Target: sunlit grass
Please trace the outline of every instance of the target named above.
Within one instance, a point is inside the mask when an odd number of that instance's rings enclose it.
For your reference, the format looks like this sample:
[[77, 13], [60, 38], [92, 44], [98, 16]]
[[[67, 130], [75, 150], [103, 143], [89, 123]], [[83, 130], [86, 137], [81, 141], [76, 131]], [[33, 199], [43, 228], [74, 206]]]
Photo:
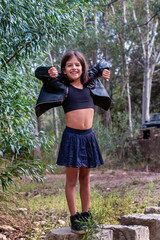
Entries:
[[[60, 179], [52, 183], [52, 182], [37, 183], [35, 182], [24, 181], [15, 187], [10, 187], [6, 193], [0, 192], [0, 203], [7, 211], [13, 215], [15, 214], [13, 210], [17, 208], [28, 208], [28, 216], [31, 220], [31, 229], [28, 229], [28, 234], [31, 236], [27, 239], [37, 240], [41, 238], [39, 237], [53, 229], [61, 227], [68, 227], [69, 225], [70, 215], [69, 213], [65, 195], [64, 184], [64, 179]], [[129, 183], [115, 187], [114, 190], [108, 189], [107, 186], [98, 184], [91, 188], [91, 199], [90, 210], [92, 213], [98, 224], [119, 224], [118, 220], [120, 216], [135, 213], [143, 213], [145, 208], [152, 205], [157, 205], [159, 198], [159, 183], [157, 180], [149, 182], [141, 180], [134, 179]], [[79, 186], [77, 186], [76, 199], [77, 209], [80, 213], [81, 210], [81, 204], [79, 194]], [[63, 226], [61, 224], [58, 220], [63, 220], [64, 222]], [[40, 223], [37, 227], [35, 226]]]

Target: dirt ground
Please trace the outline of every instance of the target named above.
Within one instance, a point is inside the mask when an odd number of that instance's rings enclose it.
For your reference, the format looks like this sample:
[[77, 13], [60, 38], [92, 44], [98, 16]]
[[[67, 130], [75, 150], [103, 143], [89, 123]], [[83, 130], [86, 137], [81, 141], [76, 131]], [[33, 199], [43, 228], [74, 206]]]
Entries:
[[151, 172], [133, 171], [126, 171], [120, 170], [114, 171], [110, 170], [103, 173], [99, 172], [92, 172], [91, 175], [91, 186], [93, 186], [96, 184], [102, 185], [102, 186], [106, 185], [109, 188], [113, 188], [121, 186], [126, 184], [133, 183], [133, 181], [145, 182], [148, 183], [152, 181], [160, 179], [160, 173]]
[[[96, 186], [97, 187], [103, 191], [109, 191], [109, 192], [124, 186], [128, 185], [130, 189], [135, 188], [135, 184], [139, 189], [144, 189], [144, 187], [154, 181], [155, 185], [155, 186], [154, 190], [158, 193], [160, 193], [159, 183], [160, 181], [160, 173], [158, 172], [135, 171], [113, 170], [108, 170], [106, 171], [102, 170], [96, 171], [98, 170], [92, 170], [91, 173], [91, 178], [90, 180], [91, 184], [91, 188]], [[22, 218], [20, 222], [19, 223], [15, 215], [15, 217], [10, 216], [9, 213], [5, 212], [3, 208], [1, 208], [1, 201], [0, 204], [0, 235], [1, 233], [6, 235], [8, 240], [21, 239], [21, 240], [26, 239], [32, 239], [26, 237], [27, 228], [29, 227], [30, 222], [29, 218], [25, 216], [25, 213]], [[53, 175], [47, 175], [46, 182], [47, 180], [48, 185], [53, 184], [59, 181], [60, 180], [65, 182], [65, 174], [57, 174]], [[48, 191], [48, 195], [50, 190], [44, 189], [43, 189], [38, 190], [42, 193], [46, 191]], [[15, 229], [5, 229], [5, 226], [12, 227]], [[28, 192], [24, 193], [23, 194], [27, 196]], [[0, 192], [0, 199], [1, 197], [1, 193], [3, 192]]]
[[[149, 172], [143, 171], [135, 171], [113, 170], [101, 171], [97, 171], [93, 170], [92, 172], [91, 170], [91, 176], [90, 180], [91, 184], [91, 187], [94, 187], [96, 185], [100, 185], [100, 186], [112, 189], [117, 188], [120, 186], [127, 184], [133, 184], [133, 182], [146, 183], [146, 184], [152, 181], [159, 180], [160, 180], [160, 172], [153, 172], [147, 171]], [[65, 182], [65, 174], [55, 174], [57, 175], [52, 175], [48, 176], [48, 182], [54, 182], [59, 180], [63, 178]]]

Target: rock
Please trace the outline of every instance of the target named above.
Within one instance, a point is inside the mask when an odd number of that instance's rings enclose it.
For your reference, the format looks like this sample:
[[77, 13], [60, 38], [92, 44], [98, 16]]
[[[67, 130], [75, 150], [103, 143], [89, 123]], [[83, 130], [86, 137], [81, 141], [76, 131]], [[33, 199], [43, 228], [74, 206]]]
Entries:
[[126, 215], [121, 217], [120, 219], [120, 223], [124, 225], [137, 225], [148, 226], [150, 234], [150, 240], [160, 240], [160, 214], [134, 214], [130, 215]]
[[18, 208], [16, 211], [23, 214], [23, 215], [27, 215], [27, 210], [28, 212], [27, 208]]
[[113, 231], [110, 229], [104, 229], [106, 230], [102, 229], [100, 232], [92, 236], [94, 237], [92, 239], [98, 240], [96, 239], [103, 240], [113, 240]]
[[63, 226], [66, 224], [65, 221], [64, 221], [60, 219], [59, 218], [58, 223], [61, 224]]
[[113, 225], [105, 225], [104, 224], [103, 229], [109, 229], [113, 230], [113, 240], [145, 240], [149, 240], [149, 229], [148, 227], [140, 226], [131, 226]]
[[47, 221], [41, 221], [41, 225], [42, 227], [46, 225], [47, 223]]
[[[81, 235], [72, 233], [70, 229], [71, 228], [60, 228], [62, 229], [57, 229], [53, 230], [46, 236], [45, 240], [78, 240], [83, 239], [84, 235], [84, 234]], [[108, 230], [103, 230], [98, 233], [93, 235], [92, 240], [94, 239], [97, 240], [95, 239], [108, 240], [113, 240], [113, 231], [110, 229], [106, 229]]]
[[33, 223], [37, 226], [35, 227], [40, 227], [41, 226], [41, 222], [40, 221], [36, 221]]
[[36, 195], [32, 198], [36, 199], [42, 196], [39, 194], [37, 195]]
[[152, 213], [160, 214], [160, 207], [152, 206], [148, 207], [146, 207], [144, 213], [145, 214], [154, 214]]
[[26, 197], [30, 195], [30, 193], [28, 192], [16, 192], [17, 195], [25, 196]]
[[0, 233], [0, 240], [7, 240], [6, 236]]
[[17, 230], [12, 227], [7, 225], [1, 225], [0, 228], [1, 231], [15, 231]]
[[46, 237], [45, 240], [78, 240], [82, 239], [84, 235], [80, 235], [72, 233], [70, 229], [71, 228], [59, 228], [61, 229], [56, 229], [51, 231]]

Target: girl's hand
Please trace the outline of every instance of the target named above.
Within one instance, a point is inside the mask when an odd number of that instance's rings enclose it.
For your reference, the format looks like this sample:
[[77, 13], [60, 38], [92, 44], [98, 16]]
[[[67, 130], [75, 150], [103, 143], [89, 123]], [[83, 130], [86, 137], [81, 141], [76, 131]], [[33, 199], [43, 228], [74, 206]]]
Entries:
[[55, 67], [51, 67], [48, 71], [48, 72], [50, 76], [50, 77], [54, 78], [58, 77], [58, 72], [56, 68]]
[[106, 81], [109, 81], [110, 75], [110, 71], [108, 69], [104, 69], [102, 73], [102, 77], [106, 79]]

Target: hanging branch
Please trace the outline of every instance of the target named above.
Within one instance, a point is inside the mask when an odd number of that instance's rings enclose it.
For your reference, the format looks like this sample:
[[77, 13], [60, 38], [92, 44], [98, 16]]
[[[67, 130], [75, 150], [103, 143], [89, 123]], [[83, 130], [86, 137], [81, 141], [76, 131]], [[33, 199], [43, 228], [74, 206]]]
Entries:
[[160, 7], [156, 12], [149, 20], [142, 24], [137, 24], [133, 26], [129, 26], [129, 27], [134, 29], [135, 28], [139, 27], [143, 27], [149, 24], [152, 20], [153, 19], [157, 17], [158, 17], [159, 19], [158, 14], [160, 11]]
[[109, 3], [106, 5], [109, 7], [114, 3], [118, 1], [119, 0], [114, 0]]
[[109, 3], [105, 4], [104, 5], [102, 1], [100, 1], [100, 5], [103, 7], [108, 7], [108, 8], [112, 6], [112, 4], [113, 4], [118, 1], [120, 0], [113, 0]]
[[17, 54], [22, 51], [22, 48], [23, 50], [25, 46], [26, 47], [34, 41], [36, 40], [34, 38], [33, 40], [29, 42], [24, 46], [23, 46], [16, 52], [15, 52], [13, 56], [3, 64], [1, 68], [3, 68], [16, 57]]

